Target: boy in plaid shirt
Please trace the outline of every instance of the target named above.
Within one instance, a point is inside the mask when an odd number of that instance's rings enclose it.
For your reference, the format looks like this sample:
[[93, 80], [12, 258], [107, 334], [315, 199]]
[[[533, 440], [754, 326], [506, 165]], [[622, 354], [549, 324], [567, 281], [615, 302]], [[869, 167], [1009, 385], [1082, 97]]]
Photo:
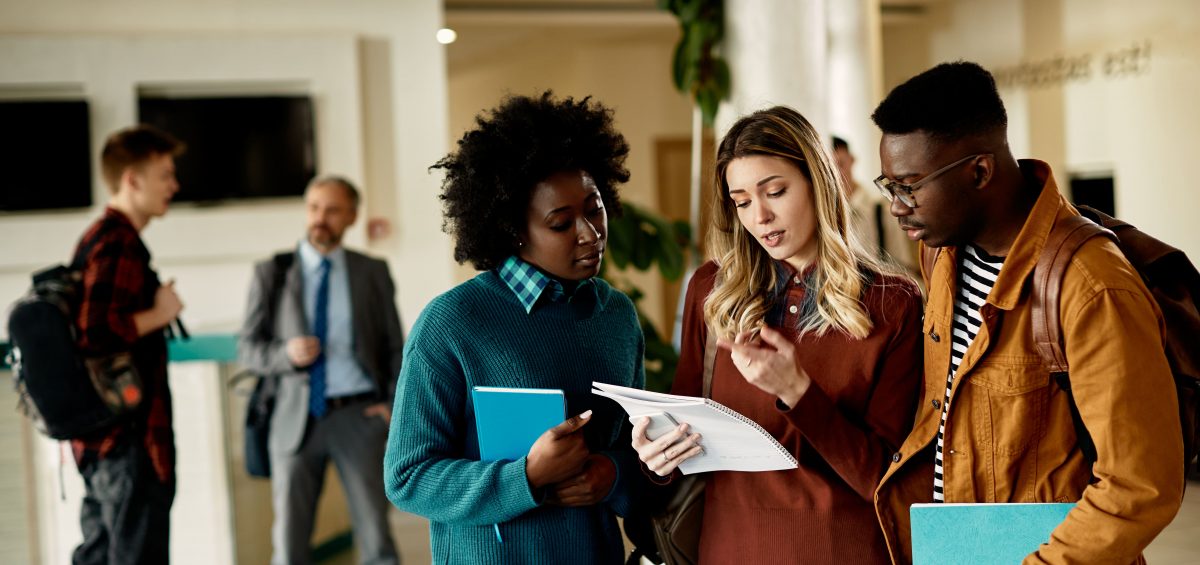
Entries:
[[71, 441], [72, 449], [86, 488], [81, 510], [83, 541], [73, 554], [73, 564], [138, 563], [168, 563], [169, 515], [175, 491], [173, 432], [171, 426], [171, 401], [167, 381], [167, 348], [163, 330], [182, 311], [182, 304], [170, 281], [162, 285], [150, 265], [150, 254], [138, 234], [152, 219], [164, 215], [178, 187], [173, 158], [183, 152], [183, 144], [167, 134], [145, 125], [120, 130], [108, 137], [101, 155], [103, 177], [112, 197], [102, 216], [87, 229], [74, 254], [86, 253], [81, 304], [76, 319], [82, 352], [91, 357], [129, 351], [143, 383], [142, 403], [130, 418], [93, 436]]

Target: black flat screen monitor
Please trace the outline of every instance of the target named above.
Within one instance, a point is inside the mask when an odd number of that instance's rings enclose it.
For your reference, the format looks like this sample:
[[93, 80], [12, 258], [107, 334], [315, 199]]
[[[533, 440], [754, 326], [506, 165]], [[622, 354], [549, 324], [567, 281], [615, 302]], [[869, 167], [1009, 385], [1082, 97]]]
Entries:
[[169, 132], [187, 145], [186, 152], [175, 161], [180, 189], [174, 200], [188, 202], [213, 202], [226, 200], [300, 196], [317, 169], [314, 135], [314, 118], [311, 98], [303, 96], [183, 97], [161, 97], [141, 96], [139, 100], [139, 120]]
[[84, 208], [92, 205], [92, 158], [88, 106], [83, 100], [17, 101], [0, 101], [0, 170], [4, 171], [0, 199], [0, 211], [21, 211]]

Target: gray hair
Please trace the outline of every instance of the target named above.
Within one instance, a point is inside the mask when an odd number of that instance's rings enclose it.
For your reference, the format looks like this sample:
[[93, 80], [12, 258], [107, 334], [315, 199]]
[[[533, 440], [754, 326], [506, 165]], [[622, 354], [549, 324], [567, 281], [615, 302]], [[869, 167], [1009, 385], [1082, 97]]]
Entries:
[[360, 193], [353, 183], [344, 177], [339, 175], [334, 175], [323, 175], [315, 177], [307, 186], [306, 191], [318, 186], [331, 185], [335, 185], [341, 187], [350, 198], [354, 209], [358, 208], [360, 201]]

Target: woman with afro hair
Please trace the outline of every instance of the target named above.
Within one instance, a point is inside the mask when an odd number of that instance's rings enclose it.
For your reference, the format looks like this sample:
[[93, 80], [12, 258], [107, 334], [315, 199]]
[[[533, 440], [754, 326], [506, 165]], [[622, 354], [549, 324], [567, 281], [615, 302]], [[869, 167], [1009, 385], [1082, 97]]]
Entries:
[[[452, 153], [433, 166], [445, 171], [442, 196], [446, 229], [455, 239], [454, 257], [459, 263], [469, 261], [482, 273], [433, 300], [420, 315], [407, 342], [384, 465], [387, 496], [398, 508], [429, 518], [434, 563], [622, 563], [624, 550], [616, 516], [627, 514], [637, 483], [644, 480], [619, 407], [590, 395], [592, 380], [639, 388], [644, 385], [643, 338], [632, 301], [597, 277], [607, 242], [607, 217], [621, 210], [615, 186], [629, 179], [623, 164], [629, 150], [624, 138], [614, 130], [610, 111], [589, 98], [556, 100], [549, 91], [538, 97], [513, 96], [477, 120]], [[480, 462], [470, 391], [476, 386], [562, 389], [571, 418], [542, 435], [521, 460]]]

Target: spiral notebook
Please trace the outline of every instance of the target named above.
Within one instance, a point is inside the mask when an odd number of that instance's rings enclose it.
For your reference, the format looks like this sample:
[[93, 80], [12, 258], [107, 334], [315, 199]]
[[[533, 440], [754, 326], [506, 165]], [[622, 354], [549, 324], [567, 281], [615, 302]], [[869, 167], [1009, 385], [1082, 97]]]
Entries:
[[[679, 468], [682, 473], [687, 474], [715, 471], [745, 471], [749, 472], [783, 470], [798, 468], [798, 463], [789, 451], [759, 425], [743, 415], [710, 399], [658, 393], [603, 383], [593, 382], [592, 393], [616, 401], [634, 419], [644, 416], [655, 418], [667, 415], [673, 421], [690, 424], [691, 432], [701, 434], [704, 452], [681, 463]], [[669, 426], [652, 426], [651, 430], [663, 430], [649, 434], [652, 440], [659, 434], [670, 430]]]

